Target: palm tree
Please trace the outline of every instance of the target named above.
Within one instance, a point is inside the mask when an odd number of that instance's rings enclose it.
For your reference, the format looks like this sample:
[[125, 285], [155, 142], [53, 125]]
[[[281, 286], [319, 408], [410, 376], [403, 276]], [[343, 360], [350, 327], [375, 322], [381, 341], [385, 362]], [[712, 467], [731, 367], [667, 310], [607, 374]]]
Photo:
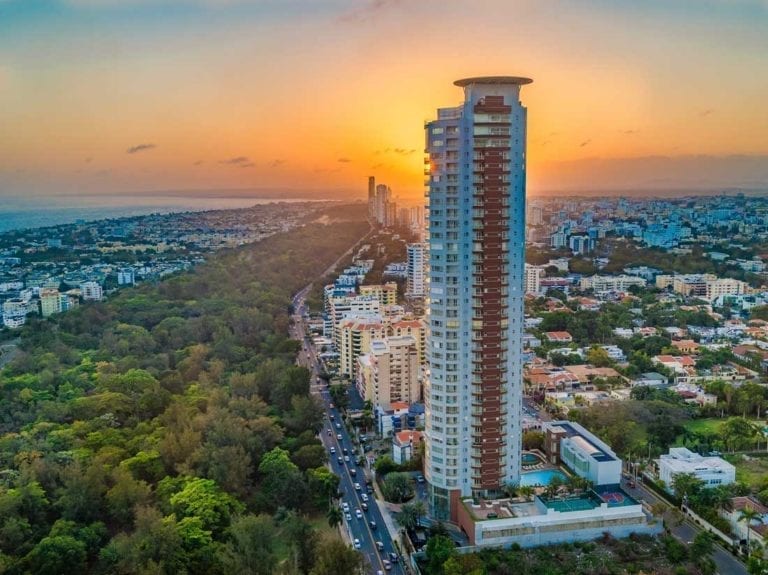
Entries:
[[422, 516], [426, 515], [427, 511], [426, 507], [423, 501], [417, 499], [412, 505], [416, 513], [416, 523], [418, 527], [420, 524], [420, 520]]
[[535, 487], [528, 485], [518, 487], [518, 493], [527, 500], [531, 500], [533, 495], [535, 492]]
[[330, 527], [335, 527], [341, 523], [343, 517], [341, 509], [337, 505], [333, 505], [329, 508], [326, 516]]
[[418, 511], [414, 506], [414, 504], [404, 504], [396, 518], [397, 522], [404, 528], [409, 531], [411, 531], [418, 525], [419, 517]]
[[738, 522], [744, 521], [746, 524], [746, 530], [747, 534], [746, 538], [747, 554], [749, 554], [749, 544], [750, 526], [752, 522], [757, 521], [762, 522], [762, 516], [759, 512], [752, 508], [748, 507], [744, 507], [741, 512], [738, 518]]

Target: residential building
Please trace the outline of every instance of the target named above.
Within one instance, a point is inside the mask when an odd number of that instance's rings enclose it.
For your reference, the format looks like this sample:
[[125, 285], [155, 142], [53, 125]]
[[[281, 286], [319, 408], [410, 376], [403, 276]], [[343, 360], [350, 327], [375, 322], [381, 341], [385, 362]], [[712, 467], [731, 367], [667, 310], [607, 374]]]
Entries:
[[80, 285], [81, 294], [84, 301], [101, 301], [103, 298], [103, 291], [102, 287], [99, 283], [92, 281], [88, 281]]
[[[721, 516], [727, 520], [736, 539], [746, 543], [747, 538], [751, 542], [757, 542], [764, 546], [765, 542], [765, 536], [768, 531], [768, 508], [752, 496], [738, 496], [730, 499], [727, 505], [720, 507], [719, 512]], [[751, 510], [757, 513], [758, 517], [748, 525], [746, 521], [741, 518], [741, 514], [746, 509]]]
[[423, 243], [407, 244], [407, 273], [406, 296], [411, 297], [423, 297], [425, 294], [425, 247]]
[[359, 357], [358, 386], [364, 399], [371, 401], [375, 407], [380, 407], [385, 410], [390, 409], [392, 403], [401, 403], [410, 404], [421, 400], [419, 376], [420, 368], [415, 338], [409, 336], [389, 337], [382, 340], [373, 340], [370, 345], [370, 351], [365, 355]]
[[357, 377], [358, 367], [358, 358], [370, 352], [372, 341], [383, 339], [386, 335], [386, 325], [381, 317], [372, 315], [365, 317], [348, 317], [339, 322], [336, 331], [337, 350], [339, 354], [339, 373], [353, 378]]
[[545, 332], [544, 334], [549, 341], [555, 343], [570, 343], [574, 341], [570, 333], [566, 331], [553, 331], [551, 332]]
[[396, 464], [404, 464], [411, 460], [418, 451], [420, 443], [423, 441], [422, 432], [410, 429], [395, 433], [393, 436], [393, 459]]
[[623, 274], [616, 276], [602, 276], [598, 275], [580, 278], [580, 288], [583, 290], [592, 289], [595, 293], [616, 292], [627, 292], [631, 286], [646, 287], [647, 281], [642, 277]]
[[134, 285], [135, 283], [135, 269], [128, 267], [119, 269], [117, 275], [117, 281], [119, 286]]
[[52, 288], [41, 288], [39, 294], [42, 317], [48, 317], [54, 314], [61, 312], [61, 303], [59, 290]]
[[720, 485], [726, 485], [735, 482], [735, 467], [720, 457], [712, 456], [702, 456], [684, 447], [671, 447], [668, 454], [662, 454], [658, 460], [659, 477], [670, 490], [673, 484], [675, 475], [683, 473], [692, 475], [701, 480], [704, 488]]
[[388, 334], [391, 336], [410, 336], [414, 338], [420, 364], [425, 364], [426, 358], [426, 327], [423, 319], [403, 319], [397, 318], [390, 323], [388, 327]]
[[545, 274], [545, 268], [542, 266], [536, 266], [525, 263], [524, 277], [525, 293], [538, 296], [542, 294], [541, 285], [541, 280]]
[[373, 297], [378, 299], [380, 306], [383, 307], [389, 305], [393, 305], [397, 303], [397, 283], [393, 282], [389, 282], [382, 285], [361, 285], [359, 289], [360, 296], [365, 297]]
[[507, 484], [519, 482], [521, 468], [522, 342], [524, 285], [526, 110], [519, 101], [520, 86], [530, 83], [530, 79], [510, 77], [483, 77], [460, 80], [454, 83], [464, 89], [465, 99], [461, 106], [437, 110], [437, 119], [426, 124], [426, 147], [430, 160], [428, 187], [429, 216], [428, 220], [429, 284], [427, 353], [428, 369], [425, 385], [426, 417], [426, 451], [425, 474], [430, 486], [430, 507], [434, 519], [457, 521], [461, 496], [498, 494]]
[[544, 425], [545, 439], [545, 451], [550, 462], [554, 464], [563, 463], [577, 475], [592, 482], [592, 486], [619, 486], [621, 477], [622, 463], [610, 447], [578, 423], [563, 420], [559, 421], [548, 422]]

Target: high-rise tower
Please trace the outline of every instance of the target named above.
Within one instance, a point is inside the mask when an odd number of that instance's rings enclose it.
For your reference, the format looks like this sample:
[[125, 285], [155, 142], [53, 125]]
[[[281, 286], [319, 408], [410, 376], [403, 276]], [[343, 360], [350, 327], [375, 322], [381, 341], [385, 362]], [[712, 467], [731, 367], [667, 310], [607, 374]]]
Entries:
[[533, 81], [526, 78], [501, 76], [463, 79], [454, 83], [464, 89], [465, 100], [459, 107], [438, 109], [437, 119], [426, 124], [426, 150], [429, 162], [427, 187], [428, 313], [426, 400], [426, 476], [430, 485], [431, 511], [436, 518], [456, 520], [456, 510], [460, 496], [477, 495], [493, 496], [507, 484], [518, 484], [520, 476], [522, 385], [521, 359], [523, 319], [525, 214], [526, 110], [519, 101], [520, 87]]

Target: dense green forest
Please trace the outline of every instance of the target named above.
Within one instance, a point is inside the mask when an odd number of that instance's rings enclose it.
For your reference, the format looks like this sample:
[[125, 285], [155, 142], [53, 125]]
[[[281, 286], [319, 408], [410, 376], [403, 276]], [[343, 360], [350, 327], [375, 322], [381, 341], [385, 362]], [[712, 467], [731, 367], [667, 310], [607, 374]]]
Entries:
[[322, 536], [317, 519], [324, 523], [331, 498], [336, 495], [338, 478], [324, 466], [326, 453], [315, 434], [322, 425], [323, 408], [309, 394], [309, 372], [293, 365], [299, 344], [287, 338], [291, 296], [314, 279], [369, 230], [357, 208], [344, 212], [354, 220], [340, 221], [338, 208], [330, 225], [309, 224], [238, 249], [218, 252], [195, 270], [160, 283], [126, 290], [108, 301], [25, 325], [21, 340], [22, 353], [0, 373], [0, 574], [104, 573], [119, 574], [317, 573], [356, 572], [362, 559], [338, 539]]

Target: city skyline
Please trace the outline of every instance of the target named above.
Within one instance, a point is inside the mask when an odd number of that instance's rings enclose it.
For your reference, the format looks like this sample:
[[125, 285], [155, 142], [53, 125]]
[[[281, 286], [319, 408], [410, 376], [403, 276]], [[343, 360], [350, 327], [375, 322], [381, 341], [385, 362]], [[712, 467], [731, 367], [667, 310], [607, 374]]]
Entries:
[[[407, 4], [395, 1], [313, 3], [293, 1], [137, 0], [123, 3], [109, 0], [1, 0], [0, 13], [0, 130], [13, 136], [0, 140], [0, 197], [73, 192], [115, 194], [156, 190], [284, 189], [365, 194], [365, 178], [371, 175], [391, 186], [394, 194], [413, 200], [421, 194], [423, 136], [419, 129], [437, 101], [451, 102], [454, 78], [520, 67], [538, 78], [527, 95], [530, 106], [529, 187], [531, 195], [557, 192], [716, 191], [725, 188], [768, 189], [768, 113], [760, 103], [768, 89], [768, 40], [764, 35], [768, 6], [759, 0], [649, 2], [639, 6], [629, 2], [485, 2], [483, 11], [465, 2]], [[445, 42], [445, 31], [467, 38], [461, 43]]]

